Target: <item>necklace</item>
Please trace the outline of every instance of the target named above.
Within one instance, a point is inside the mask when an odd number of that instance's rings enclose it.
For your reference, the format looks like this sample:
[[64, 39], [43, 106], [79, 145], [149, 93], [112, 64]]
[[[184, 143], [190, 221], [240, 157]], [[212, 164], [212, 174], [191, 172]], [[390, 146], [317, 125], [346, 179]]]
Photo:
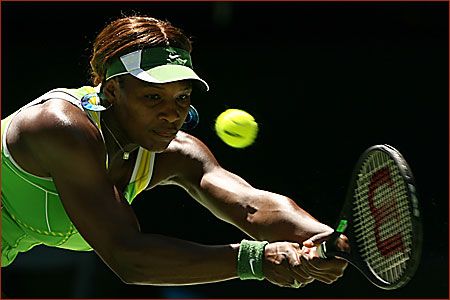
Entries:
[[121, 144], [120, 143], [112, 132], [107, 125], [103, 118], [102, 119], [103, 123], [105, 126], [105, 127], [112, 137], [123, 153], [122, 159], [127, 160], [129, 159], [130, 152], [125, 151]]

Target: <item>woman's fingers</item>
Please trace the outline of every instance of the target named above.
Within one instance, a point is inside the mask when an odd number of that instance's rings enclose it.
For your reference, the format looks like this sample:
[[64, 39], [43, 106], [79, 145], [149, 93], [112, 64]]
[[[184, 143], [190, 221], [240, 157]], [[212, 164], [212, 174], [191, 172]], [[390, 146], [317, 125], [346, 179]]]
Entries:
[[335, 259], [330, 259], [310, 258], [302, 256], [301, 259], [301, 263], [305, 268], [310, 275], [316, 279], [325, 283], [331, 283], [335, 281], [342, 276], [345, 269], [347, 265], [347, 262], [341, 259], [333, 258]]
[[305, 286], [316, 279], [320, 281], [328, 284], [332, 283], [342, 276], [347, 264], [345, 260], [336, 258], [328, 259], [319, 258], [317, 254], [316, 247], [306, 248], [305, 245], [302, 249], [299, 244], [287, 242], [277, 242], [266, 245], [265, 256], [264, 273], [266, 278], [271, 282], [279, 286], [296, 288]]
[[301, 249], [299, 244], [286, 242], [276, 242], [278, 243], [267, 244], [265, 251], [265, 257], [264, 272], [266, 279], [279, 286], [296, 288], [304, 286], [314, 280], [309, 274], [301, 269]]

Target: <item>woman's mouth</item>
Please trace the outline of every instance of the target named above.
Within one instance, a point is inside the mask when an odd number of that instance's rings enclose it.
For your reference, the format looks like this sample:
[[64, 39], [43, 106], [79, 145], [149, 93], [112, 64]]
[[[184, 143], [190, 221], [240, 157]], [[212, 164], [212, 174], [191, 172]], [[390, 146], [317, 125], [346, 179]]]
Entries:
[[160, 137], [164, 140], [172, 140], [176, 135], [177, 131], [175, 130], [153, 130], [153, 131], [156, 135]]

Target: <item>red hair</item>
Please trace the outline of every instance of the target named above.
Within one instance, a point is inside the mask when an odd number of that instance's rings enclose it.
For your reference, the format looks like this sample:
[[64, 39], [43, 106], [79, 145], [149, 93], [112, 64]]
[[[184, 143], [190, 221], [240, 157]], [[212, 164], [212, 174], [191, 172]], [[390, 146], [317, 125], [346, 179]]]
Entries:
[[178, 28], [165, 21], [150, 17], [138, 16], [131, 16], [118, 19], [108, 24], [97, 36], [93, 45], [93, 50], [90, 62], [91, 68], [92, 81], [94, 85], [98, 85], [104, 81], [106, 71], [109, 61], [113, 58], [136, 50], [150, 47], [167, 46], [171, 46], [183, 49], [191, 52], [192, 46], [190, 39]]

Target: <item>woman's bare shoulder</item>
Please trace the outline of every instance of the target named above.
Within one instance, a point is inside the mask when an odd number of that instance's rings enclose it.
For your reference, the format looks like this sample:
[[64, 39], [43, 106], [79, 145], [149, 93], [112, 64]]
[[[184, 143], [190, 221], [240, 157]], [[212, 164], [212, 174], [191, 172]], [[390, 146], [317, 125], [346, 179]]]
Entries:
[[10, 126], [7, 133], [7, 141], [9, 149], [12, 154], [19, 162], [22, 161], [24, 165], [31, 165], [43, 172], [48, 171], [47, 164], [52, 163], [52, 157], [54, 158], [63, 155], [70, 158], [71, 154], [75, 157], [82, 153], [89, 152], [99, 157], [104, 153], [104, 146], [101, 134], [95, 125], [89, 120], [84, 111], [68, 101], [59, 99], [52, 99], [40, 104], [34, 105], [23, 110], [18, 113], [11, 122]]

